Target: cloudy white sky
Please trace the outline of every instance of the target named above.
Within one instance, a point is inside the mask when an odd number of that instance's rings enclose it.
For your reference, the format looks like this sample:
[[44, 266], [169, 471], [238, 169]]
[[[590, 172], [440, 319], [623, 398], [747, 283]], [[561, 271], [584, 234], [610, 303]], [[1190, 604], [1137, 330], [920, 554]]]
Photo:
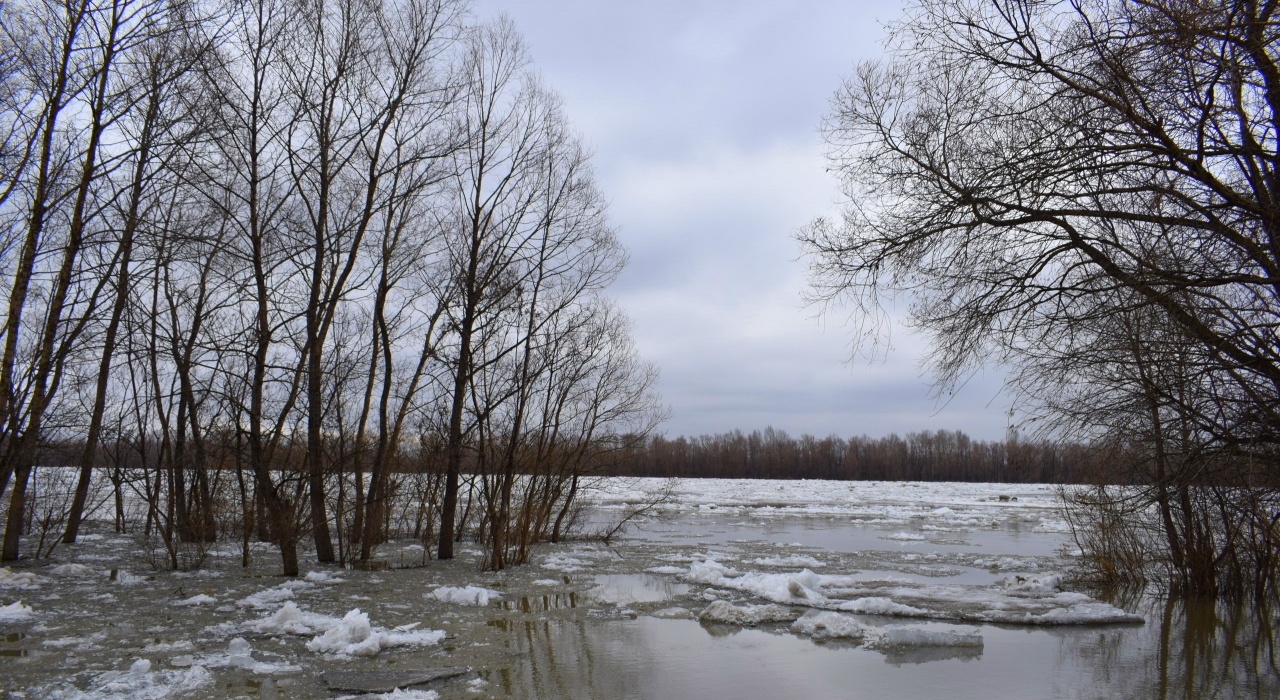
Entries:
[[840, 312], [821, 317], [801, 301], [806, 276], [793, 233], [815, 217], [837, 211], [837, 182], [826, 171], [818, 125], [841, 78], [857, 61], [881, 54], [883, 25], [900, 12], [900, 2], [856, 0], [475, 0], [477, 17], [511, 16], [523, 34], [537, 70], [562, 95], [569, 118], [592, 150], [601, 188], [611, 202], [611, 217], [631, 255], [631, 263], [612, 292], [633, 319], [635, 340], [642, 354], [661, 368], [660, 390], [672, 416], [662, 429], [670, 436], [775, 427], [796, 434], [880, 435], [928, 429], [960, 429], [984, 439], [1004, 436], [1008, 401], [998, 395], [998, 375], [979, 375], [945, 405], [931, 398], [929, 378], [919, 363], [927, 340], [898, 329], [892, 333], [892, 349], [883, 360], [850, 359], [851, 331]]

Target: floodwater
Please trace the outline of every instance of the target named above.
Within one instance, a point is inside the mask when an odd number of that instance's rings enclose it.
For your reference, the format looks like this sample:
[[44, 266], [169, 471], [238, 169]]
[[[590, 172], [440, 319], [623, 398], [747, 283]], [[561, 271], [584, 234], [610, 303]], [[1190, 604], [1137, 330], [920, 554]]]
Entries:
[[[745, 571], [815, 571], [850, 575], [859, 580], [990, 586], [1015, 566], [1046, 572], [1065, 570], [1064, 536], [1006, 526], [948, 532], [914, 530], [909, 526], [874, 526], [839, 517], [682, 515], [632, 532], [609, 546], [581, 543], [548, 547], [531, 564], [498, 574], [478, 572], [478, 554], [467, 548], [456, 561], [375, 572], [332, 571], [345, 581], [298, 589], [294, 602], [301, 608], [339, 617], [357, 605], [383, 628], [415, 622], [450, 634], [439, 646], [390, 649], [373, 658], [327, 657], [305, 649], [306, 637], [256, 635], [227, 629], [271, 612], [238, 607], [233, 601], [283, 582], [269, 573], [277, 562], [263, 553], [258, 570], [240, 571], [228, 557], [205, 576], [141, 571], [133, 545], [121, 538], [105, 549], [88, 544], [59, 550], [63, 560], [129, 568], [133, 576], [103, 576], [89, 585], [48, 576], [38, 588], [5, 593], [4, 602], [21, 596], [42, 613], [37, 624], [0, 624], [0, 691], [26, 692], [28, 697], [131, 697], [102, 692], [102, 674], [125, 670], [138, 659], [148, 659], [155, 669], [176, 668], [180, 657], [225, 651], [232, 636], [247, 637], [255, 659], [297, 668], [263, 675], [234, 665], [211, 669], [217, 683], [186, 693], [185, 698], [334, 698], [320, 679], [325, 670], [390, 670], [465, 665], [468, 674], [426, 686], [448, 699], [675, 698], [877, 698], [914, 699], [1093, 698], [1187, 699], [1280, 697], [1275, 611], [1210, 601], [1172, 602], [1153, 597], [1107, 600], [1144, 618], [1144, 624], [1054, 627], [956, 623], [854, 615], [868, 629], [907, 624], [928, 631], [977, 630], [983, 645], [881, 648], [839, 640], [818, 642], [791, 632], [786, 622], [749, 627], [698, 622], [697, 615], [711, 600], [729, 593], [738, 605], [762, 601], [685, 580], [673, 572], [711, 554]], [[501, 599], [485, 606], [444, 605], [427, 595], [435, 586], [473, 584], [499, 591]], [[217, 606], [174, 607], [173, 602], [203, 591], [218, 599]], [[415, 550], [407, 544], [384, 553], [392, 561]]]
[[1203, 605], [1154, 605], [1144, 626], [1046, 629], [1004, 626], [982, 626], [983, 648], [919, 647], [886, 654], [839, 644], [820, 644], [776, 630], [703, 625], [696, 621], [639, 617], [634, 620], [527, 620], [514, 628], [509, 647], [516, 662], [487, 673], [495, 698], [732, 698], [745, 700], [781, 698], [946, 698], [985, 700], [1040, 698], [1118, 698], [1164, 700], [1175, 698], [1280, 698], [1280, 675], [1273, 643], [1262, 644], [1254, 635], [1273, 635], [1274, 631], [1247, 611]]

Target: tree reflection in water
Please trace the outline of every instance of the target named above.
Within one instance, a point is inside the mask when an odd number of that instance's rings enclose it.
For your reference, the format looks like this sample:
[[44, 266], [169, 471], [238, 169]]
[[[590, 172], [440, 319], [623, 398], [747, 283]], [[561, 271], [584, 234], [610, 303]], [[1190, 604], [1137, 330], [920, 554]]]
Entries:
[[495, 696], [542, 700], [573, 698], [616, 698], [633, 697], [638, 689], [643, 687], [644, 656], [643, 645], [639, 643], [639, 628], [628, 625], [611, 624], [582, 617], [571, 619], [528, 619], [511, 621], [508, 647], [513, 664], [489, 674], [490, 690]]
[[[1170, 601], [1144, 598], [1116, 602], [1146, 615], [1147, 625], [1059, 627], [982, 626], [986, 649], [921, 648], [890, 651], [830, 642], [819, 645], [787, 633], [785, 625], [752, 629], [679, 620], [602, 618], [558, 609], [494, 622], [507, 632], [507, 665], [486, 672], [492, 697], [537, 700], [573, 697], [671, 697], [723, 692], [738, 698], [773, 698], [789, 689], [805, 689], [815, 698], [846, 688], [848, 697], [928, 698], [943, 692], [954, 698], [1135, 698], [1143, 700], [1273, 699], [1280, 696], [1280, 666], [1277, 662], [1274, 609], [1212, 601]], [[921, 621], [881, 620], [881, 624], [928, 624]]]
[[[1093, 673], [1085, 697], [1166, 700], [1206, 700], [1214, 698], [1253, 698], [1271, 700], [1280, 696], [1280, 665], [1277, 658], [1276, 609], [1270, 605], [1259, 607], [1249, 602], [1202, 599], [1144, 599], [1116, 603], [1145, 613], [1149, 624], [1120, 635], [1099, 635], [1100, 642], [1090, 663], [1083, 664]], [[1060, 659], [1081, 658], [1086, 649], [1076, 647], [1074, 654], [1064, 649]]]

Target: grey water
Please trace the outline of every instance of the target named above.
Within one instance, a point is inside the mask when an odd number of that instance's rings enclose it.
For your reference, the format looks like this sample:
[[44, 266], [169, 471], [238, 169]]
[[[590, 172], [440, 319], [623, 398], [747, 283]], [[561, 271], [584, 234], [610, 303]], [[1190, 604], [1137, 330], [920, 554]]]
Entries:
[[[497, 574], [479, 572], [477, 553], [417, 568], [338, 572], [346, 582], [300, 590], [296, 602], [305, 609], [337, 616], [358, 605], [383, 627], [415, 622], [450, 634], [440, 646], [388, 650], [374, 658], [334, 658], [306, 650], [306, 637], [247, 636], [257, 657], [300, 665], [303, 670], [266, 677], [235, 666], [213, 669], [217, 683], [175, 697], [224, 698], [335, 698], [320, 679], [324, 671], [467, 666], [469, 675], [428, 685], [444, 700], [467, 698], [538, 700], [569, 698], [897, 699], [1114, 698], [1205, 700], [1212, 698], [1280, 698], [1276, 611], [1217, 601], [1168, 601], [1153, 595], [1106, 599], [1145, 618], [1143, 625], [1042, 627], [977, 624], [984, 646], [875, 649], [846, 642], [817, 643], [791, 633], [785, 623], [746, 627], [699, 623], [697, 614], [708, 602], [706, 587], [652, 571], [715, 549], [733, 555], [740, 569], [776, 570], [754, 560], [801, 555], [827, 564], [816, 571], [929, 583], [990, 585], [1008, 573], [975, 563], [1009, 556], [1049, 572], [1070, 565], [1061, 553], [1065, 536], [1002, 527], [961, 532], [918, 532], [925, 540], [902, 541], [883, 538], [894, 531], [836, 517], [780, 516], [765, 518], [699, 515], [661, 522], [604, 546], [567, 545], [554, 550], [585, 560], [580, 571], [545, 569], [534, 563]], [[146, 650], [189, 640], [196, 655], [224, 650], [232, 633], [214, 635], [215, 626], [262, 615], [226, 603], [283, 581], [269, 573], [276, 563], [265, 556], [253, 572], [215, 561], [209, 578], [142, 571], [126, 540], [105, 549], [86, 544], [62, 553], [146, 575], [136, 583], [67, 581], [49, 577], [40, 587], [18, 592], [42, 613], [38, 624], [0, 626], [0, 693], [26, 693], [25, 697], [118, 697], [94, 692], [94, 678], [145, 657], [159, 670], [174, 666], [174, 654]], [[436, 585], [482, 585], [500, 591], [503, 598], [483, 608], [440, 604], [426, 594]], [[909, 624], [927, 629], [955, 629], [954, 624], [860, 616], [863, 625]], [[171, 603], [197, 592], [210, 592], [222, 605], [176, 608]]]

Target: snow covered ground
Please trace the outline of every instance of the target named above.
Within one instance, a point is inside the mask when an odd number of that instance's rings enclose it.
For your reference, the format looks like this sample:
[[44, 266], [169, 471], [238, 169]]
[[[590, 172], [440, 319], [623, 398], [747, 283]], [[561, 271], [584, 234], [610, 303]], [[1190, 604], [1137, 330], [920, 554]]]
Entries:
[[[480, 553], [468, 544], [453, 562], [422, 561], [422, 543], [395, 541], [378, 550], [392, 568], [377, 572], [315, 566], [297, 581], [277, 577], [278, 555], [260, 544], [252, 567], [243, 570], [234, 544], [214, 549], [205, 568], [190, 572], [156, 571], [141, 539], [94, 522], [80, 544], [57, 548], [53, 559], [0, 568], [0, 684], [17, 697], [75, 698], [252, 697], [333, 698], [322, 673], [457, 668], [456, 675], [385, 698], [688, 697], [736, 687], [737, 677], [761, 664], [762, 647], [785, 657], [770, 672], [800, 695], [825, 698], [847, 673], [903, 698], [931, 696], [911, 689], [922, 675], [901, 676], [902, 665], [935, 664], [957, 683], [1022, 672], [1030, 659], [1064, 668], [1050, 686], [973, 697], [1078, 697], [1098, 683], [1077, 660], [1101, 639], [1128, 649], [1141, 670], [1160, 622], [1149, 610], [1098, 600], [1065, 584], [1072, 562], [1053, 486], [692, 480], [679, 483], [661, 511], [610, 544], [583, 540], [539, 548], [532, 564], [497, 573], [479, 571]], [[619, 517], [664, 484], [656, 480], [619, 480], [596, 490], [597, 520]], [[777, 697], [773, 685], [756, 683], [734, 690], [734, 698]], [[683, 675], [644, 671], [656, 664], [689, 668]], [[804, 665], [824, 658], [821, 672]]]

